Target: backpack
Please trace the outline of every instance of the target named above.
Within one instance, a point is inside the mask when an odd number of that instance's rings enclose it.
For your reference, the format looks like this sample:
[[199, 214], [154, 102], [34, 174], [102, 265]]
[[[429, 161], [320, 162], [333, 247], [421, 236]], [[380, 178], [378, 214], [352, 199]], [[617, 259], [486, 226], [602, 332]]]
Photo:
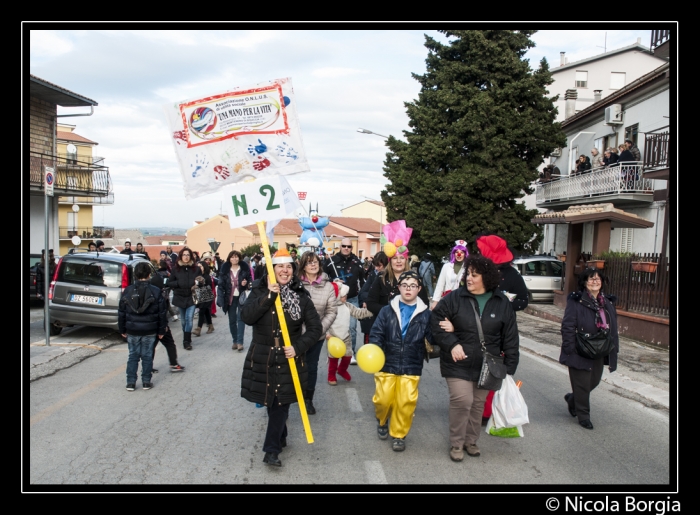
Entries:
[[142, 285], [140, 284], [136, 285], [129, 295], [124, 298], [126, 303], [135, 313], [142, 314], [152, 303], [157, 302], [157, 298], [154, 296], [149, 284], [147, 282]]

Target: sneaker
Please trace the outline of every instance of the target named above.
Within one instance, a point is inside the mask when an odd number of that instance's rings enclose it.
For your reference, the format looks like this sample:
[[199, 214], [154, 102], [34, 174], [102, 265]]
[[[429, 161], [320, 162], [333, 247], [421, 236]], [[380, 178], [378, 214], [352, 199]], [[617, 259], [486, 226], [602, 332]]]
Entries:
[[480, 456], [480, 451], [476, 444], [467, 444], [465, 443], [463, 447], [463, 448], [467, 453], [470, 456], [475, 457]]
[[405, 439], [403, 438], [394, 438], [393, 440], [392, 447], [393, 451], [398, 452], [404, 451], [405, 449]]
[[134, 383], [130, 383], [126, 385], [126, 390], [129, 391], [134, 391], [135, 389], [135, 385]]
[[350, 365], [357, 365], [357, 361], [356, 361], [354, 353], [353, 354], [351, 358]]
[[185, 367], [184, 367], [180, 365], [175, 365], [177, 366], [171, 366], [170, 368], [171, 372], [180, 372], [185, 370]]
[[152, 388], [153, 388], [153, 383], [149, 382], [145, 382], [147, 383], [143, 383], [143, 388], [144, 390], [148, 390]]
[[152, 368], [152, 373], [158, 373], [159, 371], [158, 369], [154, 368]]
[[388, 435], [388, 422], [384, 425], [379, 425], [379, 421], [378, 423], [377, 430], [378, 435], [381, 440], [383, 440], [387, 439]]
[[462, 461], [464, 456], [462, 448], [456, 447], [451, 447], [449, 455], [450, 455], [450, 459], [453, 461], [458, 462]]
[[179, 316], [178, 315], [174, 315], [172, 318], [173, 321], [177, 321], [179, 320]]

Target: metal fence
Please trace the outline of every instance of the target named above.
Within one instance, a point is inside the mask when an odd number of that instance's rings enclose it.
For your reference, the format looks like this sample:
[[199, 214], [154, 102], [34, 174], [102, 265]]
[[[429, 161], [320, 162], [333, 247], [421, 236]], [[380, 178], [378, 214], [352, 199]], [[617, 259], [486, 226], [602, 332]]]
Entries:
[[644, 155], [644, 169], [651, 168], [668, 167], [669, 136], [669, 132], [664, 133], [654, 134], [647, 134], [645, 138]]
[[643, 167], [641, 162], [626, 162], [610, 168], [598, 168], [584, 174], [565, 176], [550, 182], [543, 182], [536, 185], [536, 204], [565, 200], [592, 198], [602, 195], [630, 193], [653, 193], [653, 180], [643, 178]]
[[[605, 257], [604, 273], [610, 281], [608, 285], [604, 287], [605, 292], [618, 296], [617, 308], [623, 310], [658, 316], [669, 316], [670, 300], [670, 267], [667, 259], [656, 253], [650, 254], [645, 253], [628, 257]], [[655, 271], [637, 271], [633, 269], [642, 267], [637, 263], [653, 263], [657, 266], [642, 265], [646, 268], [655, 268]]]
[[54, 186], [57, 194], [68, 193], [98, 195], [106, 196], [113, 190], [109, 171], [107, 167], [81, 163], [74, 164], [69, 162], [64, 157], [30, 152], [30, 187], [43, 188], [44, 172], [47, 166], [54, 168], [55, 174], [55, 181]]

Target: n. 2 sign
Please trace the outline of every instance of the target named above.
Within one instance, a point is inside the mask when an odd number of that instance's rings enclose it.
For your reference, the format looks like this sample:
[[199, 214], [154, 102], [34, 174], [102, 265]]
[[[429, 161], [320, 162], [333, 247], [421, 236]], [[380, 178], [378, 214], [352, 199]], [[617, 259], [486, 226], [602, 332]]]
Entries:
[[278, 176], [267, 179], [260, 179], [247, 183], [239, 183], [232, 187], [226, 196], [229, 218], [232, 228], [253, 224], [259, 221], [279, 220], [292, 213], [301, 206], [296, 194], [283, 176]]

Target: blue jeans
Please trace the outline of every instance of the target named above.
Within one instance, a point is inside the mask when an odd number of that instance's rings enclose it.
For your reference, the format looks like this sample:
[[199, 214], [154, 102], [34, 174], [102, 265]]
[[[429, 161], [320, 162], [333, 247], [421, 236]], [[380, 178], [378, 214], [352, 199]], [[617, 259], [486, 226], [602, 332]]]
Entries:
[[[357, 319], [353, 317], [350, 317], [350, 323], [349, 330], [350, 328], [351, 345], [353, 353], [354, 354], [356, 346], [357, 322]], [[347, 302], [359, 308], [358, 296], [347, 299]]]
[[155, 334], [141, 336], [127, 334], [128, 349], [129, 353], [126, 370], [126, 374], [127, 384], [136, 383], [139, 360], [141, 360], [142, 366], [141, 378], [143, 383], [151, 382], [153, 363], [153, 352], [157, 337]]
[[244, 344], [244, 339], [245, 325], [241, 319], [241, 311], [242, 307], [239, 303], [239, 296], [233, 296], [232, 302], [228, 309], [229, 328], [234, 344]]
[[183, 332], [192, 332], [193, 324], [194, 312], [196, 307], [197, 306], [193, 305], [187, 308], [179, 308], [178, 306], [180, 320], [182, 326]]

